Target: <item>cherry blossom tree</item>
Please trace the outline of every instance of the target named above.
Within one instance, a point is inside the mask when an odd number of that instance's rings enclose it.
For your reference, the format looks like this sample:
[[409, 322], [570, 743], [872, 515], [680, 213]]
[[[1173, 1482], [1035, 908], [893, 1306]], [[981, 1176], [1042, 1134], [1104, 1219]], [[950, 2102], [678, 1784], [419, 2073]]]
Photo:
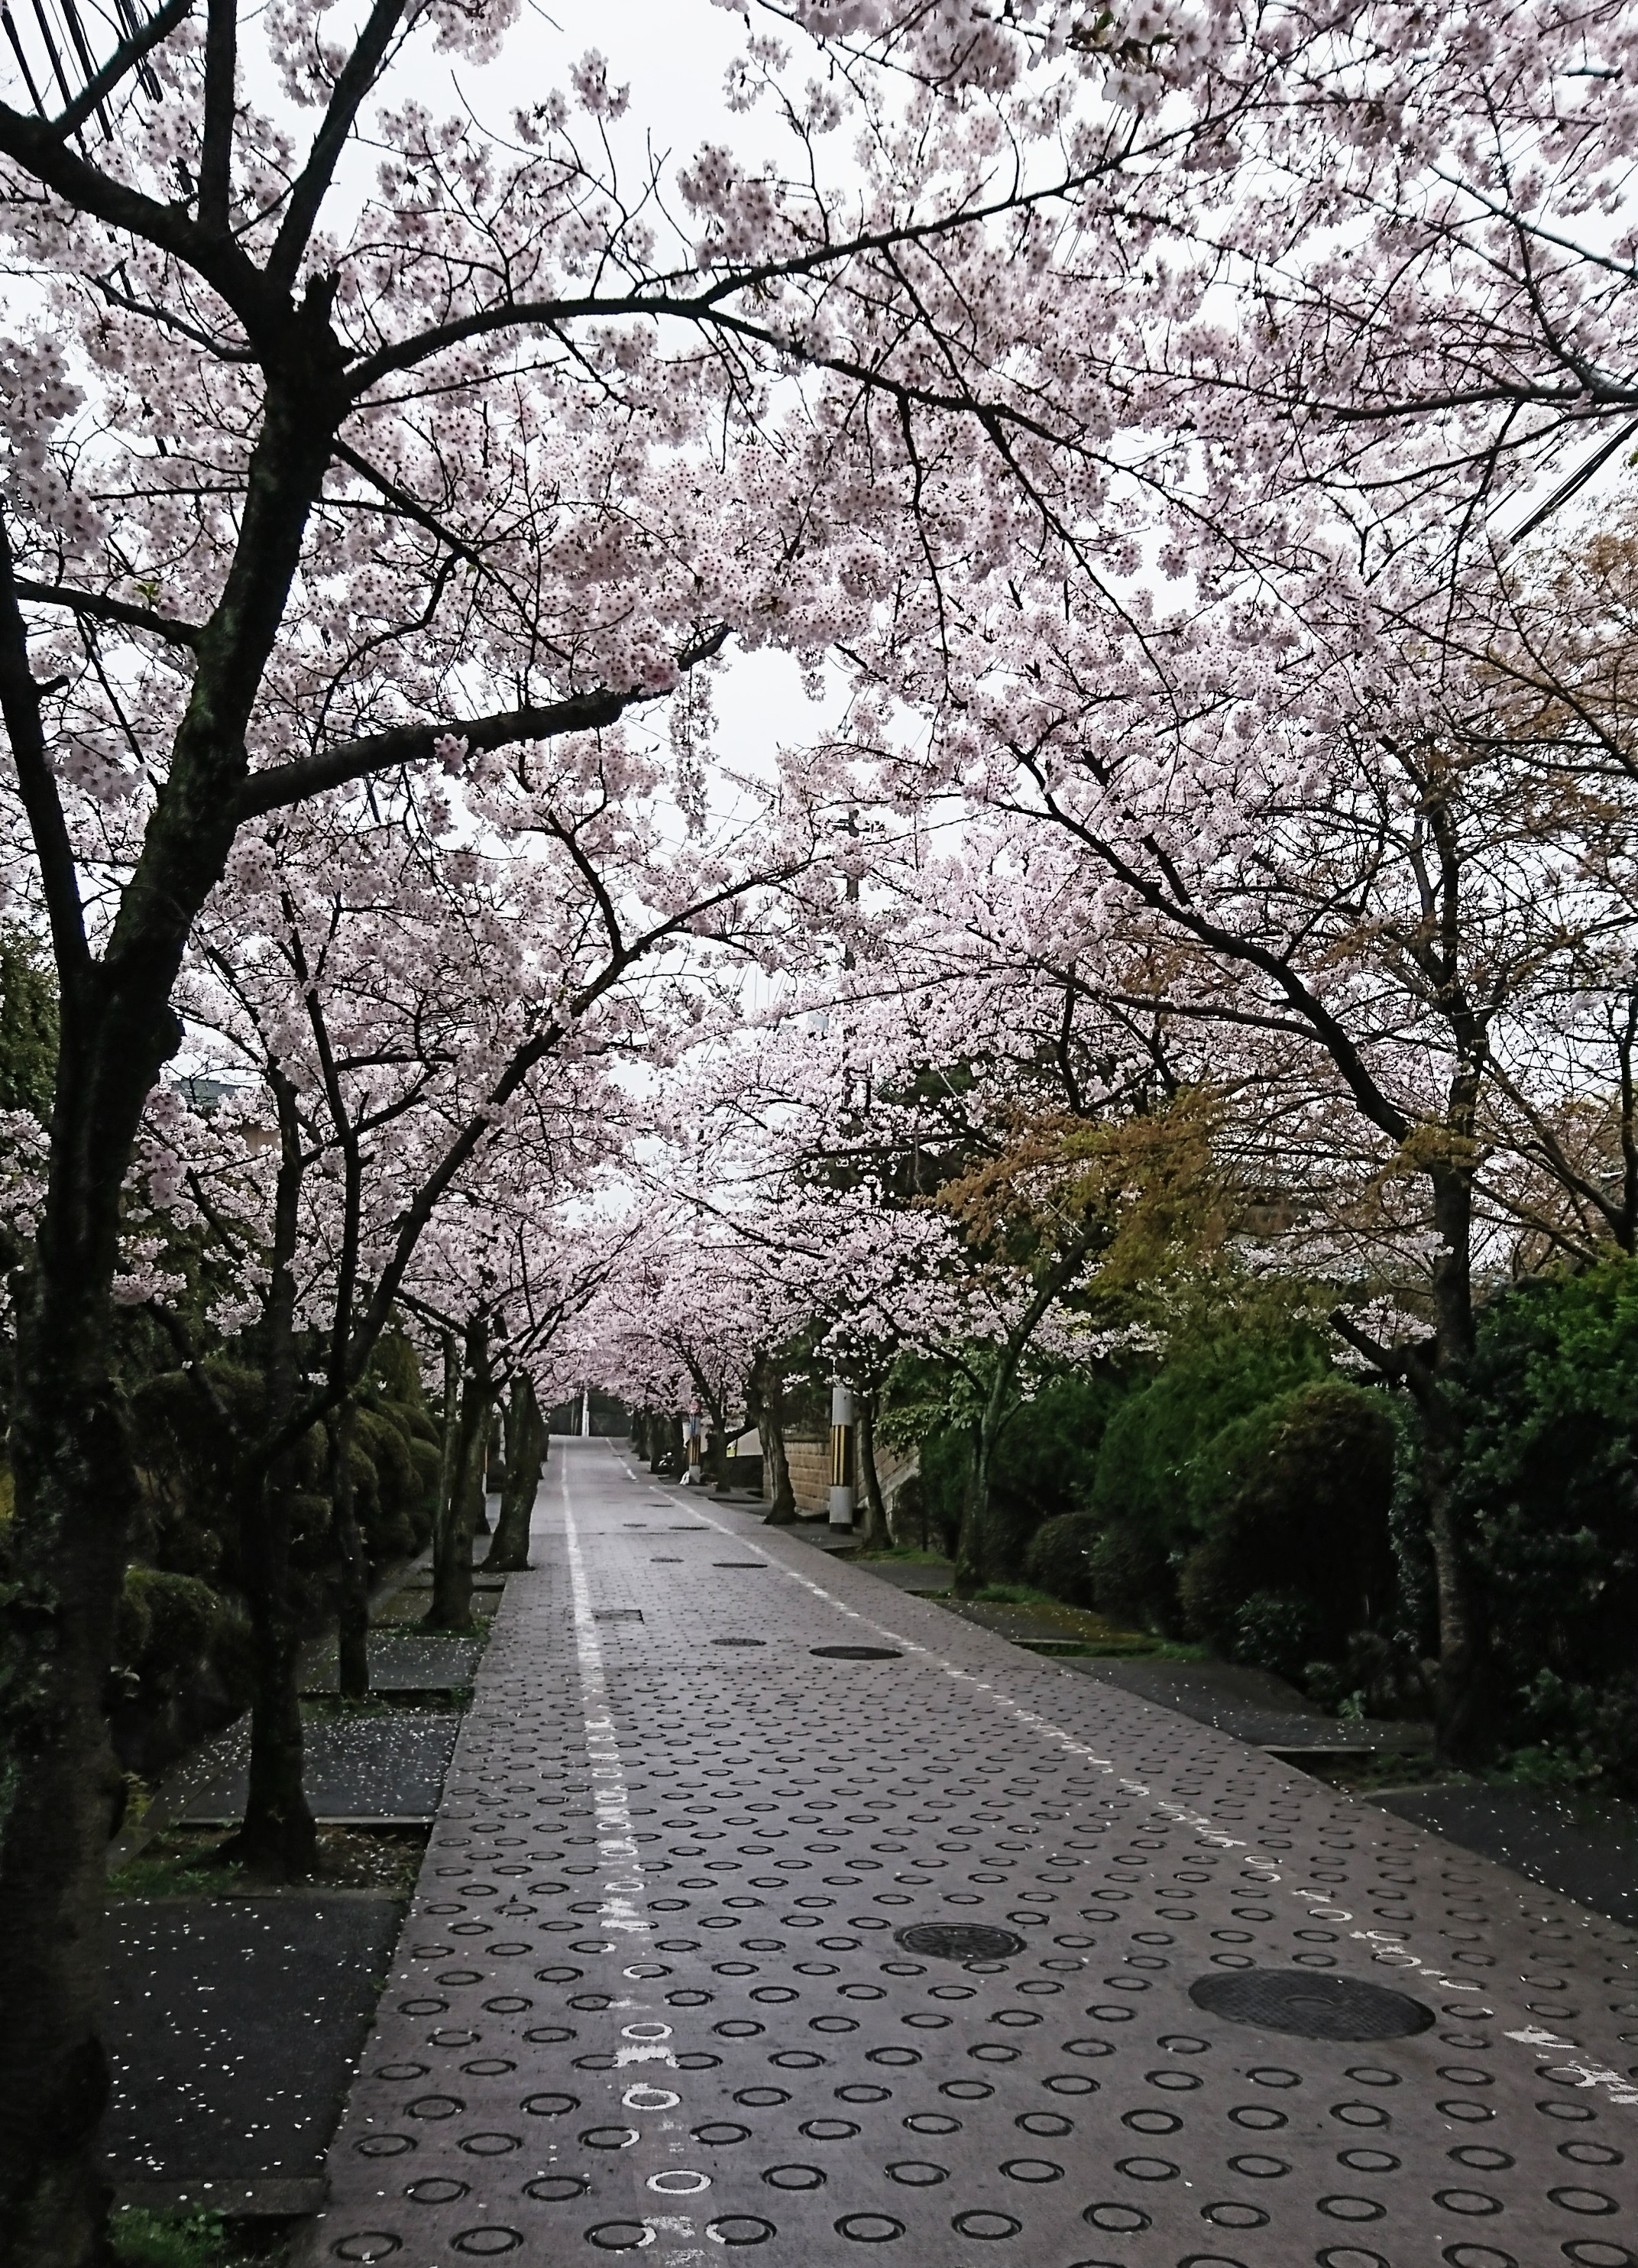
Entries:
[[[496, 55], [512, 8], [373, 0], [348, 30], [300, 5], [242, 23], [231, 0], [172, 0], [129, 30], [62, 109], [0, 105], [0, 210], [27, 296], [7, 347], [6, 522], [0, 554], [0, 699], [17, 778], [7, 821], [14, 873], [51, 935], [62, 1010], [48, 1181], [19, 1359], [6, 1821], [0, 1889], [4, 1933], [40, 1948], [0, 2058], [0, 2203], [18, 2257], [73, 2265], [95, 2252], [99, 2196], [87, 2158], [100, 2089], [94, 2025], [100, 1855], [114, 1790], [99, 1700], [133, 1484], [107, 1355], [120, 1195], [145, 1101], [178, 1040], [173, 990], [191, 932], [246, 828], [340, 786], [595, 731], [672, 690], [732, 638], [819, 652], [878, 604], [895, 545], [922, 524], [923, 478], [968, 420], [999, 453], [987, 541], [1041, 540], [1038, 490], [1082, 482], [1073, 416], [1042, 422], [1033, 376], [999, 377], [1024, 324], [1056, 326], [1058, 297], [1034, 288], [1066, 210], [1117, 176], [1140, 142], [1175, 147], [1189, 122], [1145, 127], [1136, 110], [1069, 131], [1047, 78], [1014, 87], [962, 33], [942, 78], [989, 90], [970, 112], [936, 88], [868, 112], [864, 173], [828, 189], [818, 144], [865, 84], [866, 61], [848, 55], [838, 99], [787, 105], [797, 167], [759, 173], [709, 148], [665, 183], [610, 156], [622, 94], [598, 58], [497, 135], [393, 96], [393, 71], [416, 44], [480, 63]], [[1179, 42], [1160, 23], [1068, 70], [1146, 73], [1161, 87]], [[685, 809], [704, 792], [685, 729], [676, 776]], [[775, 381], [804, 364], [817, 376], [788, 418]], [[748, 59], [745, 96], [779, 79], [777, 56]], [[1010, 437], [1029, 437], [1032, 471], [1010, 470]], [[880, 14], [854, 29], [893, 42]]]

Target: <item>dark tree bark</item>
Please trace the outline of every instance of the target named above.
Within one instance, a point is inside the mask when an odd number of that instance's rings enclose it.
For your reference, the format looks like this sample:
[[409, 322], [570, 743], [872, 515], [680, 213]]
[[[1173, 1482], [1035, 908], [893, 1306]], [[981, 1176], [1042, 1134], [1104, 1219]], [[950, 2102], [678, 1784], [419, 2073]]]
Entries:
[[341, 1573], [338, 1603], [339, 1690], [343, 1698], [364, 1699], [371, 1690], [368, 1646], [369, 1612], [369, 1571], [357, 1521], [352, 1460], [355, 1430], [356, 1403], [349, 1397], [334, 1414], [331, 1425], [333, 1523]]
[[294, 1269], [303, 1162], [295, 1090], [281, 1073], [272, 1082], [280, 1129], [281, 1150], [268, 1309], [267, 1416], [264, 1436], [239, 1459], [236, 1491], [240, 1513], [241, 1558], [253, 1623], [253, 1683], [246, 1807], [242, 1825], [225, 1847], [227, 1855], [261, 1871], [294, 1879], [311, 1874], [316, 1859], [316, 1831], [303, 1786], [303, 1734], [297, 1677], [301, 1638], [293, 1607], [289, 1565], [292, 1496], [297, 1486], [298, 1450], [294, 1442], [265, 1457], [266, 1440], [277, 1440], [294, 1409], [297, 1396]]
[[507, 1417], [506, 1437], [507, 1459], [501, 1510], [488, 1552], [483, 1562], [484, 1570], [507, 1572], [527, 1572], [531, 1521], [546, 1454], [547, 1431], [530, 1375], [523, 1372], [514, 1382]]
[[891, 1540], [874, 1451], [874, 1395], [861, 1389], [856, 1399], [856, 1446], [859, 1476], [862, 1482], [865, 1510], [861, 1548], [867, 1551], [885, 1550]]
[[493, 1389], [488, 1373], [487, 1319], [479, 1315], [467, 1322], [458, 1374], [452, 1379], [452, 1341], [445, 1339], [445, 1485], [440, 1491], [439, 1516], [435, 1525], [432, 1600], [423, 1627], [436, 1630], [465, 1631], [472, 1629], [472, 1509], [474, 1496], [481, 1494], [484, 1456]]
[[777, 1360], [770, 1354], [761, 1353], [753, 1366], [746, 1394], [749, 1410], [758, 1432], [763, 1462], [763, 1488], [770, 1504], [763, 1523], [779, 1526], [795, 1524], [797, 1511], [784, 1441], [782, 1387]]

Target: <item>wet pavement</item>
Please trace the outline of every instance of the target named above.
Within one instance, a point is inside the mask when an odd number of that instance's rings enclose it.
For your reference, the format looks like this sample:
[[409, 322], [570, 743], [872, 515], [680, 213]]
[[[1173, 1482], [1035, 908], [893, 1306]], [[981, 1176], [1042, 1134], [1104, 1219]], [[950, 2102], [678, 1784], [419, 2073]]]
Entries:
[[[371, 1692], [378, 1694], [459, 1689], [468, 1685], [482, 1652], [483, 1639], [411, 1630], [378, 1630], [369, 1632], [367, 1646]], [[334, 1642], [313, 1649], [302, 1682], [304, 1693], [335, 1692], [339, 1686], [339, 1655]]]
[[322, 2201], [323, 2158], [399, 1933], [400, 1907], [383, 1896], [331, 1892], [305, 1896], [117, 1901], [111, 1909], [107, 2037], [112, 2090], [100, 2135], [103, 2169], [125, 2203], [286, 2213], [311, 2212]]
[[1432, 1725], [1363, 1718], [1340, 1720], [1320, 1715], [1290, 1684], [1264, 1670], [1227, 1662], [1184, 1663], [1142, 1660], [1101, 1660], [1080, 1658], [1069, 1666], [1138, 1697], [1210, 1725], [1238, 1740], [1290, 1755], [1400, 1755], [1432, 1749]]
[[[1638, 1941], [1631, 1932], [1230, 1738], [1068, 1665], [1033, 1656], [733, 1511], [656, 1484], [604, 1441], [558, 1445], [536, 1517], [533, 1573], [510, 1580], [454, 1756], [411, 1914], [330, 2161], [331, 2204], [305, 2240], [305, 2258], [432, 2266], [510, 2254], [555, 2264], [628, 2251], [695, 2264], [741, 2250], [804, 2268], [873, 2257], [932, 2268], [997, 2253], [1030, 2268], [1638, 2268]], [[976, 1925], [1003, 1939], [938, 1938]]]
[[1534, 1789], [1458, 1786], [1404, 1788], [1377, 1794], [1371, 1800], [1402, 1817], [1490, 1858], [1638, 1931], [1638, 1803]]
[[[304, 1726], [304, 1789], [314, 1817], [322, 1822], [349, 1821], [379, 1823], [429, 1820], [435, 1815], [460, 1721], [458, 1714], [430, 1710], [353, 1719], [306, 1718]], [[215, 1768], [196, 1787], [180, 1819], [183, 1825], [232, 1824], [243, 1817], [247, 1788], [248, 1719], [239, 1721], [220, 1742]]]

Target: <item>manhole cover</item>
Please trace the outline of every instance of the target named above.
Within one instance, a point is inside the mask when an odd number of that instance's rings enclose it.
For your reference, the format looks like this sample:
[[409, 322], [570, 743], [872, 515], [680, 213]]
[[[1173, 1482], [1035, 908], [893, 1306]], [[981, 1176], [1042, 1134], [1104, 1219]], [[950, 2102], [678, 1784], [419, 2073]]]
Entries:
[[1200, 1978], [1189, 1989], [1195, 2005], [1234, 2021], [1307, 2038], [1341, 2041], [1386, 2039], [1421, 2033], [1434, 2022], [1433, 2011], [1405, 1994], [1377, 1984], [1345, 1978], [1303, 1976], [1283, 1971], [1252, 1970]]
[[758, 1647], [765, 1646], [767, 1642], [754, 1638], [729, 1636], [715, 1638], [710, 1641], [714, 1646], [734, 1647]]
[[1026, 1941], [1012, 1933], [989, 1926], [929, 1923], [908, 1926], [894, 1933], [895, 1940], [903, 1949], [916, 1955], [963, 1961], [1003, 1959], [1025, 1950]]
[[814, 1647], [808, 1650], [815, 1657], [846, 1660], [880, 1660], [902, 1658], [899, 1650], [863, 1646], [836, 1645]]

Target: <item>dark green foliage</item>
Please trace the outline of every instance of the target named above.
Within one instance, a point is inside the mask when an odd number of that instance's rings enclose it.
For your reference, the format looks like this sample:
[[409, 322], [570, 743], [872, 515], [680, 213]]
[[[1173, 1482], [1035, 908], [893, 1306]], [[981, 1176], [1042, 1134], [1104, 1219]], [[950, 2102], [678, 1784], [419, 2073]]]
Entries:
[[1220, 1434], [1263, 1404], [1325, 1373], [1326, 1355], [1313, 1329], [1282, 1312], [1194, 1334], [1150, 1383], [1128, 1395], [1113, 1414], [1104, 1434], [1090, 1496], [1090, 1512], [1101, 1534], [1092, 1554], [1092, 1601], [1102, 1613], [1170, 1634], [1179, 1626], [1178, 1572], [1199, 1540], [1212, 1505], [1216, 1473], [1207, 1453]]
[[1638, 1780], [1638, 1692], [1634, 1691], [1634, 1629], [1638, 1627], [1638, 1263], [1621, 1259], [1576, 1278], [1527, 1285], [1495, 1300], [1480, 1319], [1477, 1350], [1461, 1400], [1467, 1446], [1458, 1494], [1489, 1601], [1496, 1660], [1508, 1683], [1514, 1737], [1585, 1755], [1588, 1763]]
[[1296, 1683], [1302, 1677], [1304, 1666], [1317, 1652], [1318, 1616], [1313, 1601], [1298, 1589], [1253, 1592], [1242, 1596], [1225, 1631], [1211, 1634], [1227, 1641], [1223, 1649], [1238, 1660]]
[[1025, 1557], [1025, 1572], [1032, 1585], [1072, 1605], [1090, 1605], [1092, 1594], [1091, 1551], [1098, 1540], [1098, 1528], [1084, 1513], [1061, 1513], [1046, 1521], [1032, 1537]]
[[1090, 1556], [1092, 1603], [1106, 1616], [1125, 1625], [1149, 1628], [1170, 1636], [1175, 1623], [1175, 1569], [1164, 1536], [1135, 1521], [1119, 1521], [1098, 1531]]
[[1382, 1395], [1327, 1378], [1277, 1396], [1223, 1427], [1195, 1454], [1188, 1472], [1188, 1491], [1194, 1521], [1201, 1536], [1182, 1566], [1179, 1590], [1185, 1627], [1238, 1658], [1292, 1675], [1311, 1657], [1341, 1660], [1351, 1632], [1384, 1618], [1393, 1602], [1394, 1568], [1388, 1522], [1392, 1488], [1394, 1432]]
[[1225, 1329], [1182, 1347], [1147, 1388], [1128, 1396], [1113, 1415], [1104, 1435], [1089, 1505], [1100, 1524], [1133, 1523], [1172, 1543], [1190, 1538], [1197, 1527], [1194, 1462], [1223, 1429], [1267, 1401], [1324, 1373], [1327, 1366], [1323, 1345], [1316, 1331], [1282, 1321], [1268, 1329]]
[[[233, 1583], [238, 1546], [231, 1493], [231, 1445], [195, 1379], [179, 1370], [166, 1370], [143, 1381], [130, 1398], [130, 1426], [143, 1491], [143, 1517], [136, 1548], [157, 1565], [214, 1582]], [[204, 1364], [212, 1389], [234, 1425], [251, 1432], [260, 1421], [264, 1395], [260, 1373], [217, 1356]], [[316, 1465], [310, 1460], [309, 1486], [317, 1476]]]
[[966, 1433], [951, 1426], [925, 1438], [921, 1447], [920, 1489], [930, 1538], [947, 1556], [953, 1553], [959, 1528], [971, 1454]]
[[173, 1691], [193, 1674], [205, 1656], [221, 1602], [208, 1585], [194, 1578], [136, 1564], [129, 1567], [119, 1606], [116, 1630], [116, 1660], [153, 1690], [163, 1693]]
[[418, 1357], [413, 1345], [400, 1331], [385, 1333], [373, 1350], [368, 1375], [382, 1408], [412, 1436], [428, 1443], [437, 1449], [438, 1431], [428, 1411]]
[[250, 1631], [244, 1616], [207, 1584], [193, 1577], [134, 1562], [128, 1569], [117, 1611], [110, 1698], [114, 1743], [127, 1767], [147, 1771], [160, 1768], [192, 1740], [214, 1728], [248, 1703], [250, 1688]]
[[43, 1124], [49, 1122], [55, 1086], [59, 1032], [57, 991], [40, 950], [26, 932], [9, 924], [0, 924], [0, 1111], [28, 1111]]
[[[1034, 1535], [1042, 1524], [1081, 1509], [1092, 1482], [1103, 1432], [1125, 1389], [1114, 1373], [1064, 1370], [1048, 1375], [1027, 1398], [1019, 1397], [1003, 1421], [996, 1443], [991, 1477], [991, 1546], [997, 1572], [1015, 1573], [1024, 1569]], [[953, 1552], [969, 1476], [978, 1404], [970, 1386], [952, 1367], [908, 1357], [892, 1373], [878, 1430], [886, 1442], [920, 1440], [921, 1501], [926, 1508], [930, 1535]]]
[[1032, 1536], [1041, 1525], [1083, 1509], [1091, 1491], [1105, 1430], [1122, 1399], [1122, 1383], [1111, 1373], [1068, 1372], [1048, 1378], [1029, 1399], [1020, 1401], [1005, 1421], [998, 1440], [991, 1480], [991, 1518], [997, 1569], [1012, 1573], [1025, 1564]]

